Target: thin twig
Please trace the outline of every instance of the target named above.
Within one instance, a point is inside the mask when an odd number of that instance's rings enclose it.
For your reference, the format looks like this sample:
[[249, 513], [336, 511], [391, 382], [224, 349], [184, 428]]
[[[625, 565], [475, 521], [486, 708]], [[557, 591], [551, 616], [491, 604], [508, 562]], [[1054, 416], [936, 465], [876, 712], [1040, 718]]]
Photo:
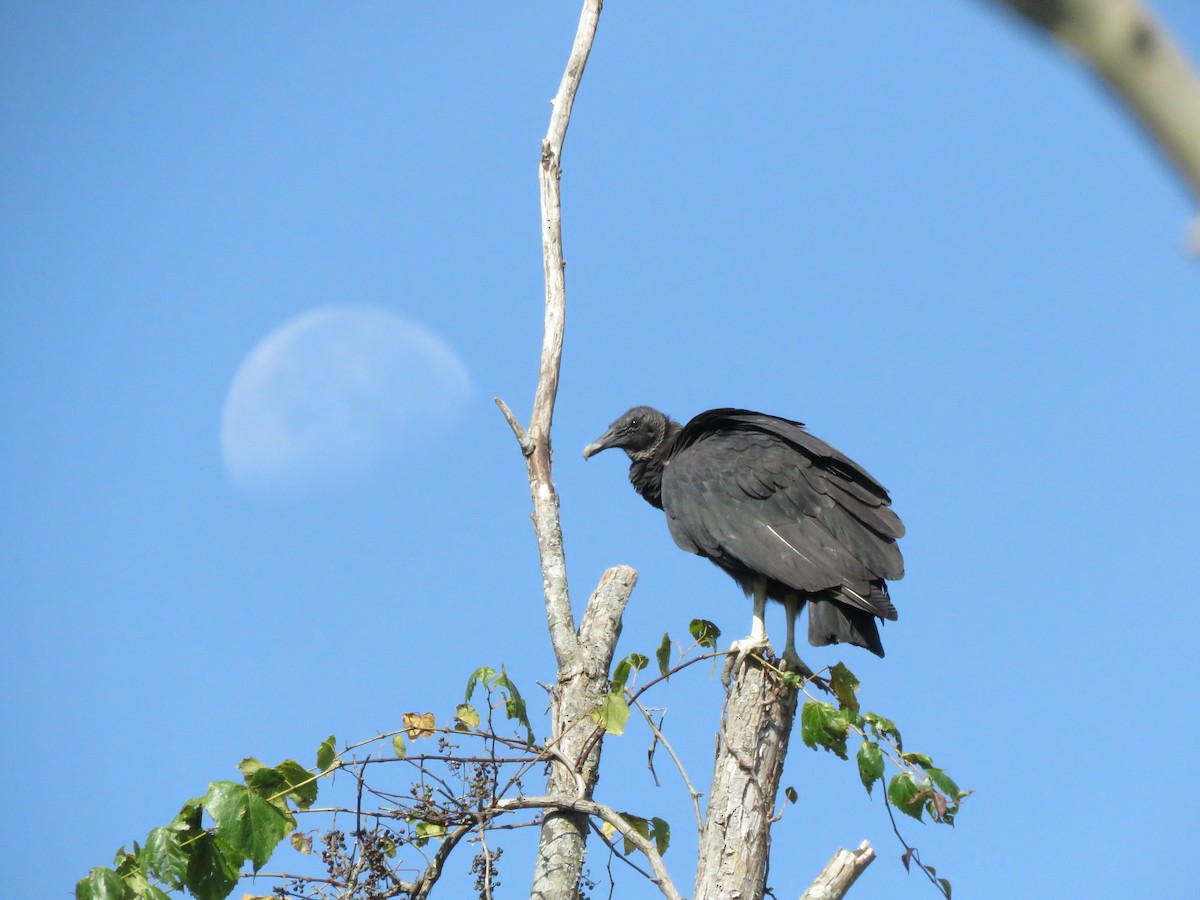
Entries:
[[631, 703], [641, 712], [657, 741], [662, 744], [674, 762], [689, 792], [695, 814], [698, 830], [703, 829], [703, 819], [698, 800], [702, 794], [695, 789], [691, 782], [682, 762], [648, 712], [638, 700], [631, 699]]
[[929, 880], [946, 898], [950, 896], [943, 885], [938, 881], [935, 875], [921, 862], [918, 850], [907, 843], [899, 831], [887, 793], [884, 791], [882, 795], [885, 807], [889, 817], [894, 834], [905, 849], [905, 868], [908, 869], [908, 859], [914, 861]]
[[[648, 880], [653, 881], [652, 874], [636, 864], [623, 853], [619, 852], [614, 844], [603, 832], [600, 828], [591, 822], [591, 829], [606, 845], [610, 851], [610, 860], [614, 857], [620, 860], [639, 874]], [[608, 871], [610, 886], [614, 884], [610, 865]]]
[[482, 848], [483, 862], [483, 889], [482, 896], [483, 900], [492, 900], [491, 877], [492, 861], [492, 857], [486, 841], [486, 829], [484, 820], [481, 818], [478, 825], [479, 835], [479, 840]]

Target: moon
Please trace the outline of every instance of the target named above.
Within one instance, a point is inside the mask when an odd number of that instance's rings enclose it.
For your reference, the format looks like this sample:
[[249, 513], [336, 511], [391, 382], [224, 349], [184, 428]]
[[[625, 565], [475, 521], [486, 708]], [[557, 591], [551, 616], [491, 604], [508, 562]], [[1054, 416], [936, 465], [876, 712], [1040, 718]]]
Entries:
[[224, 403], [220, 433], [221, 452], [227, 474], [234, 486], [254, 492], [289, 493], [358, 482], [375, 472], [418, 438], [425, 441], [431, 429], [447, 429], [460, 413], [470, 393], [470, 377], [461, 359], [436, 333], [400, 315], [368, 307], [326, 306], [295, 316], [267, 335], [245, 358], [232, 381]]

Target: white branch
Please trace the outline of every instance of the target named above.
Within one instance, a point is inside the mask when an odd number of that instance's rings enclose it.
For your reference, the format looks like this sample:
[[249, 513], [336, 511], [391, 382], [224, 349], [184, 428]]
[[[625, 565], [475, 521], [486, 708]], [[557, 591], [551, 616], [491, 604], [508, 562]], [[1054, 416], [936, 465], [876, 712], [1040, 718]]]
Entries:
[[527, 458], [534, 509], [534, 519], [540, 555], [549, 630], [560, 669], [574, 665], [578, 647], [569, 597], [557, 496], [551, 475], [551, 427], [560, 371], [565, 319], [565, 283], [561, 226], [561, 154], [574, 101], [595, 35], [603, 0], [586, 0], [568, 63], [554, 100], [548, 132], [542, 143], [539, 174], [545, 285], [545, 306], [543, 340], [538, 382], [526, 441], [521, 444]]
[[1196, 197], [1200, 200], [1200, 79], [1182, 51], [1139, 0], [993, 0], [1007, 6], [1056, 37], [1094, 69], [1165, 152]]
[[552, 740], [560, 754], [549, 775], [547, 793], [558, 799], [543, 820], [531, 894], [537, 900], [566, 900], [577, 896], [584, 862], [589, 812], [576, 805], [589, 803], [599, 771], [600, 742], [575, 725], [588, 720], [608, 688], [607, 675], [620, 630], [621, 617], [637, 574], [623, 566], [608, 571], [589, 601], [577, 634], [570, 602], [557, 496], [552, 478], [551, 428], [561, 362], [565, 316], [565, 283], [561, 225], [561, 155], [573, 105], [596, 32], [603, 0], [585, 0], [570, 56], [553, 103], [549, 127], [541, 146], [539, 177], [545, 281], [545, 317], [539, 377], [528, 431], [524, 433], [511, 413], [505, 414], [526, 456], [542, 572], [547, 621], [558, 665], [558, 676], [552, 696]]
[[850, 851], [840, 848], [834, 855], [799, 900], [841, 900], [862, 873], [876, 857], [875, 851], [866, 840], [856, 850]]

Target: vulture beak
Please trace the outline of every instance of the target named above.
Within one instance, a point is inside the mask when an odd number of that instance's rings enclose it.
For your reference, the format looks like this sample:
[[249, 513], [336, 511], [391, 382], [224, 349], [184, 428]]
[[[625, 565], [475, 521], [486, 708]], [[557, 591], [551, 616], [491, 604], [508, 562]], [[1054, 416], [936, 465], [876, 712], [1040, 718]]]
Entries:
[[595, 441], [589, 444], [584, 448], [583, 453], [585, 461], [598, 453], [613, 446], [612, 442], [614, 439], [613, 429], [611, 427]]

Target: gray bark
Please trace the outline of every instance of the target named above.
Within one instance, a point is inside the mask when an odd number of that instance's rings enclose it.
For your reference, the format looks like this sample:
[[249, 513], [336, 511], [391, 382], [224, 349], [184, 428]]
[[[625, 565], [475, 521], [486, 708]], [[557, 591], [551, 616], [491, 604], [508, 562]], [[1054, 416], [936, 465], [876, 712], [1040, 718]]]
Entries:
[[868, 842], [864, 841], [856, 850], [851, 851], [840, 848], [799, 900], [841, 900], [862, 873], [876, 857], [875, 852]]
[[[579, 895], [579, 881], [583, 870], [589, 817], [575, 801], [591, 800], [598, 777], [602, 743], [591, 717], [608, 691], [608, 674], [621, 628], [621, 617], [636, 580], [636, 571], [621, 565], [607, 571], [589, 601], [578, 636], [577, 647], [565, 668], [561, 668], [552, 700], [552, 742], [559, 751], [548, 778], [547, 795], [563, 799], [562, 807], [547, 813], [543, 821], [530, 896], [542, 900], [572, 900]], [[572, 763], [570, 769], [562, 760]]]
[[759, 900], [763, 894], [770, 847], [770, 828], [797, 705], [797, 691], [786, 687], [753, 656], [735, 673], [718, 737], [714, 776], [700, 845], [694, 900]]

